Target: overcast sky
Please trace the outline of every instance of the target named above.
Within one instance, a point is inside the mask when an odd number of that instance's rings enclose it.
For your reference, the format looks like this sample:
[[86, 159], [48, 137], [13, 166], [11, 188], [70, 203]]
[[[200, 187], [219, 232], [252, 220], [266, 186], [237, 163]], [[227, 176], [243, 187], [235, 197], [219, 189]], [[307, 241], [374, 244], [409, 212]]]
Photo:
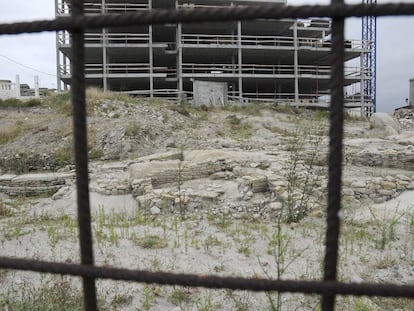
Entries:
[[[410, 32], [414, 31], [414, 17], [385, 17], [377, 19], [377, 110], [391, 112], [394, 108], [404, 105], [409, 91], [409, 79], [414, 77], [414, 35]], [[56, 60], [55, 33], [44, 33], [39, 34], [10, 36], [0, 36], [0, 79], [8, 79], [14, 81], [17, 73], [22, 83], [27, 83], [32, 86], [35, 74], [39, 76], [41, 87], [56, 88]], [[10, 1], [2, 0], [0, 15], [0, 23], [7, 22], [46, 19], [54, 18], [54, 0], [16, 0]], [[355, 18], [347, 21], [346, 28], [346, 36], [351, 39], [361, 39], [361, 20]], [[304, 0], [288, 0], [288, 4], [326, 4], [330, 1], [322, 0], [308, 1]], [[393, 2], [412, 2], [413, 0], [388, 1], [378, 0], [378, 3]], [[355, 0], [355, 4], [361, 1]]]

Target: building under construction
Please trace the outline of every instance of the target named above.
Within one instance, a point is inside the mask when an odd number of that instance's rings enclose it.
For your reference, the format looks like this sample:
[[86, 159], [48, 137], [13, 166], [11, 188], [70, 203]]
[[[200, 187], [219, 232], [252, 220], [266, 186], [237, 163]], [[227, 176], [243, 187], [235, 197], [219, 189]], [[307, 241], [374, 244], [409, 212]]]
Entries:
[[[123, 91], [142, 96], [192, 99], [194, 95], [194, 83], [198, 81], [209, 81], [222, 82], [226, 87], [229, 100], [245, 102], [269, 101], [308, 106], [326, 106], [329, 101], [329, 86], [330, 72], [329, 59], [331, 44], [330, 38], [331, 26], [329, 19], [318, 19], [304, 20], [282, 19], [284, 20], [267, 20], [155, 25], [105, 29], [85, 32], [86, 61], [85, 66], [86, 82], [88, 86], [95, 86], [106, 90]], [[208, 7], [217, 6], [256, 5], [267, 1], [259, 0], [124, 0], [86, 0], [84, 4], [85, 15], [102, 14], [122, 14], [135, 12], [139, 10]], [[369, 97], [360, 95], [366, 80], [371, 80], [369, 68], [363, 68], [363, 56], [370, 51], [370, 43], [359, 40], [346, 40], [345, 45], [345, 64], [346, 106], [351, 107], [369, 107], [372, 103]], [[59, 88], [67, 88], [71, 79], [70, 58], [71, 39], [68, 31], [57, 32], [57, 71]], [[71, 10], [69, 0], [56, 0], [56, 16], [68, 16]], [[273, 4], [287, 5], [284, 0], [271, 0]]]

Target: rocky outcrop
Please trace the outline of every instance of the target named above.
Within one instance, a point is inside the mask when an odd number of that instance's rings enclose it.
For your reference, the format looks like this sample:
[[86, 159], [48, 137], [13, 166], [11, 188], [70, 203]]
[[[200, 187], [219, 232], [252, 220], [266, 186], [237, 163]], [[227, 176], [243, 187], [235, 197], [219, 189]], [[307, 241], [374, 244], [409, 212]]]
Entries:
[[370, 128], [376, 130], [380, 130], [384, 131], [385, 135], [386, 136], [395, 135], [401, 132], [401, 126], [397, 119], [394, 117], [386, 113], [380, 112], [379, 112], [372, 114], [372, 115], [370, 119]]
[[407, 106], [399, 108], [395, 110], [393, 115], [399, 120], [399, 122], [404, 129], [412, 129], [414, 125], [414, 106]]

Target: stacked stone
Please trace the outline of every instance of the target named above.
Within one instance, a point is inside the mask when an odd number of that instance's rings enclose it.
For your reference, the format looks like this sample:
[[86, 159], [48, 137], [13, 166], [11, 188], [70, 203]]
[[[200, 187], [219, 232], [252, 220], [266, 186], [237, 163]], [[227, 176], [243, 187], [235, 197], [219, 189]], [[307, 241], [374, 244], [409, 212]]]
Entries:
[[18, 174], [24, 173], [32, 171], [53, 171], [67, 164], [65, 163], [60, 163], [53, 154], [45, 154], [19, 153], [17, 154], [0, 157], [0, 167], [6, 171], [14, 172]]
[[409, 145], [407, 146], [402, 146], [398, 149], [392, 149], [382, 150], [377, 152], [375, 151], [365, 150], [355, 153], [347, 155], [347, 160], [351, 163], [355, 165], [370, 166], [385, 167], [392, 168], [403, 168], [409, 170], [414, 170], [414, 146]]
[[131, 183], [131, 191], [134, 196], [140, 196], [147, 193], [150, 193], [153, 189], [152, 183], [150, 178], [146, 178], [144, 179], [133, 179]]
[[414, 179], [404, 175], [398, 175], [396, 176], [377, 177], [369, 178], [364, 180], [348, 178], [343, 180], [343, 195], [345, 199], [355, 199], [359, 200], [370, 199], [377, 203], [384, 202], [398, 196], [402, 192], [406, 190], [414, 190]]
[[0, 176], [0, 191], [5, 193], [11, 196], [16, 196], [20, 195], [27, 196], [34, 196], [48, 194], [52, 194], [59, 190], [62, 186], [66, 184], [66, 179], [73, 178], [73, 174], [67, 173], [60, 174], [58, 173], [43, 173], [41, 174], [13, 175], [4, 175]]
[[150, 177], [154, 187], [158, 187], [164, 184], [168, 184], [177, 183], [181, 180], [181, 181], [197, 179], [205, 178], [217, 172], [223, 171], [228, 169], [226, 161], [222, 160], [218, 160], [213, 162], [212, 161], [201, 163], [193, 163], [189, 161], [177, 161], [176, 167], [172, 167], [169, 169], [152, 173]]
[[[191, 189], [185, 189], [181, 191], [172, 191], [161, 189], [154, 189], [152, 191], [136, 197], [138, 204], [141, 209], [145, 210], [154, 215], [160, 214], [162, 210], [171, 213], [180, 213], [183, 209], [186, 213], [196, 211], [208, 205], [209, 206], [217, 201], [222, 192], [212, 189], [200, 190], [196, 191]], [[219, 204], [214, 206], [220, 206]]]
[[244, 176], [242, 177], [241, 188], [245, 192], [251, 191], [252, 193], [267, 192], [269, 189], [268, 180], [267, 176], [263, 175], [255, 175], [251, 176]]
[[97, 179], [97, 185], [98, 186], [93, 189], [94, 190], [99, 193], [111, 195], [118, 195], [131, 193], [131, 189], [129, 180], [126, 178], [122, 179], [115, 176], [108, 174], [101, 178]]

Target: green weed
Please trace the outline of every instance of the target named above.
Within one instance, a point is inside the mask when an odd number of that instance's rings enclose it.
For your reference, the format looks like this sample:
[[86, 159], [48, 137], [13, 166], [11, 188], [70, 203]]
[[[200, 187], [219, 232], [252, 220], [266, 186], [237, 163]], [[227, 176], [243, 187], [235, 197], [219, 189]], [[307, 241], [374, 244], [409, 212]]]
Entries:
[[[64, 311], [83, 310], [83, 298], [81, 290], [74, 288], [70, 283], [68, 278], [64, 277], [60, 277], [53, 280], [50, 280], [44, 283], [38, 288], [32, 286], [28, 286], [10, 289], [4, 293], [0, 293], [0, 308], [6, 310], [43, 310], [47, 311], [52, 310], [60, 310]], [[101, 301], [100, 305], [100, 309], [106, 309]]]
[[183, 288], [174, 288], [172, 292], [168, 297], [168, 300], [175, 305], [180, 306], [184, 303], [186, 303], [190, 302], [190, 292], [187, 290]]
[[145, 235], [145, 236], [141, 238], [137, 238], [133, 239], [134, 243], [139, 246], [143, 248], [150, 249], [155, 249], [164, 248], [168, 246], [168, 242], [163, 238], [155, 235]]

